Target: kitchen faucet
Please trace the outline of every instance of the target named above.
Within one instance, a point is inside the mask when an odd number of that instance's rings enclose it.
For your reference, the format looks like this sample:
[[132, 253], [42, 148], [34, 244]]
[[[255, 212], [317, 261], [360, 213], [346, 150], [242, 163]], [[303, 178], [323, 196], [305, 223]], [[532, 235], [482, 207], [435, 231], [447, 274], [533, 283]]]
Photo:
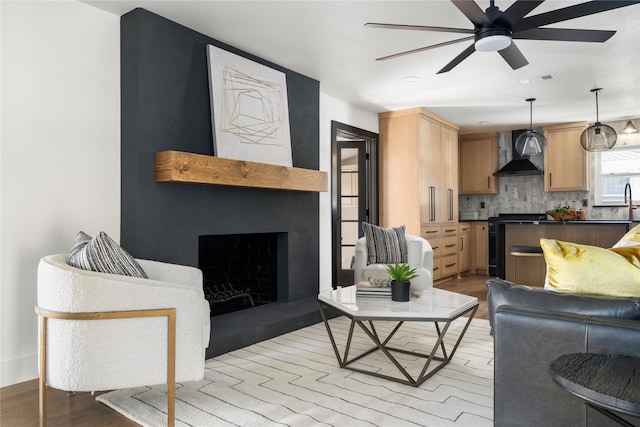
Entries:
[[636, 209], [633, 205], [632, 193], [630, 184], [628, 182], [625, 186], [624, 193], [624, 203], [627, 203], [627, 189], [629, 196], [628, 200], [629, 212], [629, 220], [632, 221], [633, 219], [633, 209]]

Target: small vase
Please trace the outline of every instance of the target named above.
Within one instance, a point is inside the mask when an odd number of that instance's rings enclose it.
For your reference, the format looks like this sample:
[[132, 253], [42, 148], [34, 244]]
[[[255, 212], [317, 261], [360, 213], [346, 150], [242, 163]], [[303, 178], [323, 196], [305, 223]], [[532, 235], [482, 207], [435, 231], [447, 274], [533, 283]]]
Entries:
[[391, 297], [393, 301], [405, 302], [410, 300], [410, 282], [403, 282], [391, 281]]

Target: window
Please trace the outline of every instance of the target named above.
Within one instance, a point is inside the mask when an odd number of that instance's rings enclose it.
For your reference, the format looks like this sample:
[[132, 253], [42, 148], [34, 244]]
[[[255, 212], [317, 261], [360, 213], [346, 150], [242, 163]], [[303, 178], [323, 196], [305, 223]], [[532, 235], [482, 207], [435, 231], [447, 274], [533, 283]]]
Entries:
[[594, 181], [595, 191], [595, 201], [596, 205], [622, 205], [624, 201], [624, 193], [625, 187], [628, 183], [635, 190], [634, 199], [634, 203], [637, 203], [640, 198], [640, 147], [622, 147], [618, 148], [614, 147], [612, 150], [603, 152], [596, 153], [595, 160]]

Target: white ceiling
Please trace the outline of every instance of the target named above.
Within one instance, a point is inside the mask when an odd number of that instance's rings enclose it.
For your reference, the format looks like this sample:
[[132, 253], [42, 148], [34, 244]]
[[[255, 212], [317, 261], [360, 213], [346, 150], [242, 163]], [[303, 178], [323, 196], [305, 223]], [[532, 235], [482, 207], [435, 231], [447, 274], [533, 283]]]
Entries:
[[[440, 75], [435, 73], [471, 43], [464, 42], [387, 61], [376, 61], [375, 58], [462, 37], [458, 34], [366, 28], [362, 24], [369, 22], [469, 28], [474, 27], [455, 6], [446, 0], [427, 1], [192, 1], [87, 0], [86, 3], [120, 16], [136, 7], [141, 7], [223, 42], [320, 81], [321, 91], [375, 112], [422, 106], [460, 125], [463, 133], [529, 127], [529, 107], [526, 98], [538, 98], [533, 104], [533, 126], [576, 121], [595, 121], [595, 95], [589, 91], [599, 86], [599, 112], [601, 121], [623, 120], [640, 117], [640, 4], [556, 24], [551, 27], [611, 30], [618, 30], [606, 43], [586, 43], [518, 40], [517, 44], [530, 64], [513, 71], [497, 53], [476, 52], [451, 71]], [[548, 0], [533, 11], [532, 15], [578, 3], [583, 1]], [[496, 4], [503, 12], [512, 4], [512, 0], [496, 0]], [[409, 84], [402, 79], [407, 76], [419, 76], [420, 80]], [[489, 0], [476, 0], [482, 10], [489, 6]], [[546, 75], [554, 75], [553, 80], [540, 80]], [[524, 79], [535, 80], [527, 85], [519, 82]]]

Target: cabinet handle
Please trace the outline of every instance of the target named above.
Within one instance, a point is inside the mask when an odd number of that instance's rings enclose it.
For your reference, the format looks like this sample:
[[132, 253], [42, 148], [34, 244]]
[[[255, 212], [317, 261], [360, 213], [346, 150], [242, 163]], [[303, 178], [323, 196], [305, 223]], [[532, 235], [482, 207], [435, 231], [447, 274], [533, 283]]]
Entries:
[[425, 234], [433, 234], [438, 232], [438, 230], [429, 230], [425, 231]]
[[449, 215], [448, 220], [451, 221], [453, 220], [453, 189], [448, 189], [449, 203]]
[[489, 175], [487, 178], [487, 189], [490, 189], [490, 179], [491, 179]]
[[434, 266], [433, 271], [437, 271], [439, 268], [440, 267], [435, 267]]
[[438, 246], [433, 246], [432, 248], [434, 251], [438, 249], [440, 247]]
[[435, 213], [436, 209], [435, 202], [436, 204], [435, 195], [435, 189], [434, 185], [429, 187], [430, 193], [430, 216], [429, 220], [431, 221], [435, 221], [437, 219], [435, 218], [436, 214]]
[[444, 246], [447, 248], [453, 247], [457, 244], [449, 244]]
[[446, 264], [445, 267], [451, 267], [456, 265], [456, 263], [452, 263], [450, 264]]
[[460, 251], [462, 252], [464, 249], [464, 240], [461, 236], [460, 238]]
[[549, 187], [552, 187], [552, 174], [550, 171], [549, 176]]
[[451, 233], [457, 231], [454, 229], [445, 229], [445, 233]]

